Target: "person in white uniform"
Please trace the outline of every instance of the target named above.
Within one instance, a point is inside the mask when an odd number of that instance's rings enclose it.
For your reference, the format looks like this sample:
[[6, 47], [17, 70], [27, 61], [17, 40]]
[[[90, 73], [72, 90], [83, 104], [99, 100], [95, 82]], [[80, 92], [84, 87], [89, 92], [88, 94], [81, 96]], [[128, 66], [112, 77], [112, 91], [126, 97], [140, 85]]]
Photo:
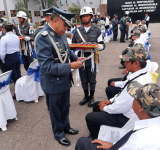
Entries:
[[98, 150], [102, 149], [115, 150], [159, 150], [160, 148], [159, 136], [160, 132], [160, 86], [156, 84], [151, 83], [143, 85], [137, 82], [133, 82], [128, 85], [127, 90], [129, 95], [131, 95], [134, 99], [132, 106], [133, 109], [137, 116], [138, 116], [139, 120], [135, 122], [135, 124], [134, 128], [121, 138], [120, 140], [113, 144], [106, 141], [99, 140], [97, 139], [93, 141], [92, 139], [86, 138], [83, 137], [78, 140], [75, 150]]

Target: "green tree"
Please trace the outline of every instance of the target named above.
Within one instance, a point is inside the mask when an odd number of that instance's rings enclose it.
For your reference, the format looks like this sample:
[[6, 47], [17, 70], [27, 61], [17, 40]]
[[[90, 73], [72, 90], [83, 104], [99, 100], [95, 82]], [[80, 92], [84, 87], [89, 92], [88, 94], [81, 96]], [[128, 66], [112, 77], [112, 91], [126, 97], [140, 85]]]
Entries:
[[77, 4], [73, 4], [71, 5], [73, 6], [68, 8], [68, 12], [75, 13], [77, 13], [78, 17], [80, 14], [81, 6], [75, 5]]
[[15, 4], [15, 10], [17, 10], [17, 12], [19, 11], [23, 11], [28, 15], [26, 16], [30, 16], [30, 14], [28, 10], [28, 9], [23, 2], [17, 2], [19, 3]]
[[40, 8], [43, 9], [49, 8], [54, 5], [55, 5], [55, 1], [57, 0], [34, 0], [35, 2], [35, 4], [39, 4]]

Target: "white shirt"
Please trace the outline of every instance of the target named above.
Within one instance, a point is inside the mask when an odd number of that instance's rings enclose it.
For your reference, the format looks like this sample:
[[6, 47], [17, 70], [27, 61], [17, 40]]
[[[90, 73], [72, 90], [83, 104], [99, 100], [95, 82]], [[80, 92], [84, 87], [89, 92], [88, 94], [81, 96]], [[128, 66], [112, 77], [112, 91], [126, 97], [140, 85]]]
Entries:
[[71, 39], [67, 37], [68, 44], [72, 44], [72, 40]]
[[144, 45], [145, 45], [145, 43], [143, 39], [139, 38], [134, 41], [134, 46], [136, 43], [140, 43]]
[[145, 18], [146, 21], [149, 21], [150, 19], [149, 15], [148, 17], [147, 15]]
[[1, 38], [1, 46], [0, 50], [1, 48], [0, 55], [1, 59], [4, 64], [5, 62], [5, 55], [7, 54], [11, 54], [17, 52], [21, 51], [20, 50], [20, 41], [18, 36], [14, 34], [12, 33], [14, 32], [7, 32], [6, 35]]
[[[109, 113], [110, 114], [122, 114], [128, 118], [130, 118], [135, 114], [132, 108], [132, 105], [134, 98], [128, 94], [127, 89], [127, 85], [124, 90], [123, 90], [119, 96], [116, 95], [114, 98], [110, 99], [111, 103], [112, 101], [113, 103], [109, 105], [104, 107], [103, 109], [104, 111]], [[130, 75], [129, 76], [127, 80], [125, 81], [123, 81], [123, 83], [122, 87], [124, 87], [127, 81], [132, 79], [141, 74], [141, 73], [145, 73], [146, 72], [148, 73], [139, 77], [133, 80], [133, 81], [137, 81], [143, 85], [149, 83], [153, 83], [152, 76], [147, 72], [147, 69], [148, 69], [146, 66], [145, 68], [135, 72]]]
[[135, 132], [130, 136], [130, 137], [126, 143], [118, 150], [160, 150], [160, 143], [159, 139], [160, 131], [160, 117], [156, 117], [156, 118], [141, 120], [135, 122], [135, 125], [134, 130], [140, 130]]
[[[115, 87], [123, 88], [124, 86], [124, 81], [116, 81], [115, 83]], [[127, 76], [127, 81], [129, 78], [129, 76], [133, 73], [129, 72]], [[125, 81], [125, 83], [126, 83], [126, 82]]]
[[144, 42], [145, 44], [148, 40], [148, 34], [146, 33], [141, 33], [140, 37]]
[[105, 26], [108, 25], [109, 25], [109, 19], [110, 18], [106, 17], [106, 21]]

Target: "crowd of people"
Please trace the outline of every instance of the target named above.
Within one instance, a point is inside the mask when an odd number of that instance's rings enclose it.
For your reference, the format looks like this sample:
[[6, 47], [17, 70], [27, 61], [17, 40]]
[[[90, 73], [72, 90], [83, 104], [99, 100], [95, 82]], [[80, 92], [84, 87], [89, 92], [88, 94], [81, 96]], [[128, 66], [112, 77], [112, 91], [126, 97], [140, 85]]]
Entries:
[[[27, 14], [21, 11], [16, 14], [20, 24], [14, 28], [15, 34], [13, 34], [13, 24], [9, 21], [5, 21], [0, 24], [1, 33], [0, 48], [0, 68], [3, 73], [12, 69], [12, 74], [11, 78], [15, 85], [17, 80], [21, 77], [20, 64], [20, 56], [21, 54], [26, 72], [30, 64], [34, 61], [33, 56], [33, 47], [32, 42], [34, 41], [38, 62], [40, 66], [40, 79], [41, 87], [45, 94], [46, 102], [50, 116], [53, 133], [56, 140], [63, 146], [69, 146], [70, 142], [65, 136], [65, 134], [73, 135], [78, 134], [78, 129], [71, 128], [69, 120], [70, 90], [73, 80], [71, 69], [79, 69], [79, 73], [84, 96], [79, 103], [81, 106], [87, 103], [89, 107], [93, 107], [93, 112], [87, 114], [85, 118], [89, 133], [88, 137], [83, 137], [78, 140], [75, 149], [78, 150], [96, 150], [100, 149], [119, 150], [145, 149], [152, 150], [150, 149], [158, 150], [160, 146], [158, 140], [160, 112], [160, 86], [155, 83], [148, 67], [151, 62], [148, 56], [148, 52], [146, 48], [149, 38], [149, 31], [148, 27], [149, 17], [147, 14], [145, 20], [137, 20], [136, 25], [131, 31], [131, 42], [121, 54], [120, 59], [125, 76], [122, 78], [116, 78], [108, 80], [108, 86], [105, 93], [109, 100], [95, 102], [94, 96], [96, 88], [96, 77], [98, 70], [98, 52], [105, 50], [105, 38], [104, 33], [110, 28], [112, 28], [113, 34], [113, 41], [117, 41], [118, 31], [118, 17], [116, 13], [110, 23], [110, 17], [106, 14], [100, 18], [99, 13], [93, 20], [93, 10], [89, 7], [83, 7], [80, 12], [80, 17], [83, 24], [79, 27], [71, 27], [71, 19], [76, 15], [71, 13], [67, 13], [53, 6], [49, 9], [43, 10], [44, 18], [39, 26], [34, 33], [32, 28], [27, 21]], [[134, 129], [129, 132], [115, 143], [111, 143], [106, 141], [98, 140], [98, 136], [101, 125], [106, 125], [112, 127], [122, 128], [136, 113], [139, 119], [135, 123]], [[121, 35], [120, 42], [125, 42], [124, 39], [128, 40], [129, 32], [129, 25], [132, 21], [127, 12], [120, 20], [120, 25]], [[79, 49], [77, 55], [71, 52], [68, 44], [86, 44], [95, 43], [98, 45], [97, 49]], [[84, 59], [92, 55], [96, 56], [86, 60]], [[23, 36], [23, 41], [18, 38]], [[16, 100], [16, 94], [12, 97]], [[71, 31], [67, 31], [69, 27]]]

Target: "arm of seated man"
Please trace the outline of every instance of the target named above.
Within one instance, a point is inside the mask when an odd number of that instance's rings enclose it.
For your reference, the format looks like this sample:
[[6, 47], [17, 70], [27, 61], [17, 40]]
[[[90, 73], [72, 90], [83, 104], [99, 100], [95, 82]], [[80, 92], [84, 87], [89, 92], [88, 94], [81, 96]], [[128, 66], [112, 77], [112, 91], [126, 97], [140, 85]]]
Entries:
[[105, 149], [106, 150], [112, 147], [113, 145], [113, 143], [108, 142], [97, 139], [96, 138], [93, 142], [92, 140], [92, 143], [97, 143], [102, 145], [96, 147], [99, 149]]
[[108, 105], [112, 103], [111, 102], [110, 100], [106, 100], [104, 101], [98, 103], [100, 104], [98, 104], [101, 111], [103, 111], [103, 108]]

